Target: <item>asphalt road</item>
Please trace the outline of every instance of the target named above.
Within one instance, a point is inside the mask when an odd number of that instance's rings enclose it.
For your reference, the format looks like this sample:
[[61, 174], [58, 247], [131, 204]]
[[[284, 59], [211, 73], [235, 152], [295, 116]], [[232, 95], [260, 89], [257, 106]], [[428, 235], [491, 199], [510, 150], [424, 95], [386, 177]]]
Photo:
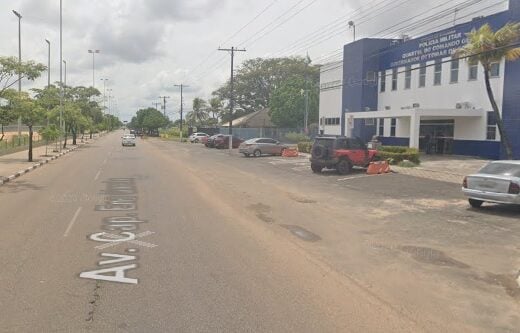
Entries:
[[356, 332], [485, 331], [514, 332], [520, 325], [519, 291], [514, 281], [519, 268], [520, 214], [518, 210], [492, 206], [481, 212], [468, 209], [454, 185], [394, 175], [376, 177], [323, 175], [315, 177], [306, 170], [305, 160], [270, 158], [248, 159], [195, 145], [165, 142], [155, 139], [139, 140], [136, 147], [121, 147], [118, 132], [100, 140], [0, 188], [0, 263], [0, 331], [13, 332], [85, 331], [96, 332], [213, 332], [217, 331], [316, 332]]

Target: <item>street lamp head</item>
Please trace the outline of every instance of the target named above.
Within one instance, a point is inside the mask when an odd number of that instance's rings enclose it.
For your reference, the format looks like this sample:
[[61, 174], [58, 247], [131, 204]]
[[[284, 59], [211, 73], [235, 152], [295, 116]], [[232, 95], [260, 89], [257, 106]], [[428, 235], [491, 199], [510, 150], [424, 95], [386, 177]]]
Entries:
[[13, 12], [20, 20], [22, 18], [21, 14], [20, 14], [15, 10], [13, 10]]
[[50, 45], [50, 41], [47, 39], [45, 39], [46, 43]]
[[88, 52], [89, 53], [100, 53], [100, 50], [93, 50], [89, 49]]
[[349, 21], [348, 24], [349, 28], [351, 28], [356, 25], [354, 23], [353, 21]]

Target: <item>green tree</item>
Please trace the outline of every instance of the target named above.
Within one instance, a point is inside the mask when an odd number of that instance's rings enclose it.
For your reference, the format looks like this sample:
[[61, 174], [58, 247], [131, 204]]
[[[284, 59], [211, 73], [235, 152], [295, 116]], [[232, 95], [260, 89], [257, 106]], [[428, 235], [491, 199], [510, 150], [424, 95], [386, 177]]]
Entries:
[[187, 118], [188, 120], [192, 120], [193, 123], [197, 126], [204, 125], [205, 121], [209, 118], [207, 107], [207, 103], [206, 101], [198, 97], [193, 100], [192, 111], [188, 113]]
[[[0, 105], [0, 128], [1, 128], [0, 132], [1, 132], [0, 140], [1, 142], [4, 138], [5, 134], [4, 133], [4, 126], [6, 126], [10, 124], [16, 120], [16, 116], [9, 104], [9, 100], [5, 99], [5, 105]], [[5, 91], [4, 93], [4, 97], [6, 95]]]
[[487, 24], [483, 25], [477, 30], [473, 30], [467, 34], [468, 42], [465, 46], [457, 50], [453, 55], [454, 58], [467, 57], [470, 64], [476, 64], [480, 63], [483, 67], [486, 90], [490, 102], [493, 109], [501, 139], [502, 144], [505, 149], [507, 159], [513, 159], [513, 154], [511, 144], [508, 137], [499, 108], [496, 102], [490, 82], [490, 72], [492, 63], [499, 62], [504, 58], [508, 61], [514, 61], [520, 58], [520, 48], [514, 46], [520, 40], [520, 23], [508, 23], [496, 32]]
[[[239, 117], [249, 113], [263, 109], [269, 106], [274, 91], [286, 81], [295, 78], [304, 78], [312, 84], [317, 85], [319, 82], [319, 67], [311, 64], [309, 58], [295, 57], [289, 58], [271, 58], [267, 59], [259, 58], [247, 60], [237, 69], [234, 87], [235, 104], [238, 110], [234, 112], [233, 118]], [[230, 83], [229, 81], [211, 94], [221, 100], [229, 100], [230, 90]], [[229, 112], [224, 112], [222, 118], [223, 123], [229, 121]]]
[[308, 115], [309, 123], [317, 122], [318, 118], [319, 100], [319, 92], [316, 86], [312, 86], [303, 78], [291, 78], [280, 85], [274, 92], [270, 102], [270, 113], [273, 123], [281, 127], [303, 127], [304, 123], [305, 109], [305, 95], [304, 91], [308, 90], [309, 106], [308, 104], [309, 113]]
[[223, 110], [223, 104], [221, 99], [217, 97], [214, 97], [209, 100], [209, 113], [211, 113], [211, 118], [215, 120], [215, 122], [218, 122], [219, 117], [221, 117]]
[[29, 140], [28, 161], [31, 162], [33, 161], [33, 126], [41, 122], [45, 118], [46, 112], [42, 107], [38, 105], [35, 100], [31, 98], [27, 92], [23, 92], [19, 93], [17, 92], [15, 93], [9, 94], [8, 98], [10, 99], [12, 109], [17, 116], [21, 118], [22, 123], [28, 126], [29, 132]]
[[32, 81], [33, 81], [40, 76], [42, 72], [46, 70], [46, 66], [42, 64], [36, 63], [33, 61], [28, 61], [19, 63], [18, 59], [14, 57], [4, 57], [0, 56], [0, 98], [5, 98], [4, 95], [5, 92], [19, 81], [19, 77]]
[[60, 129], [54, 124], [50, 124], [39, 131], [39, 132], [42, 137], [46, 142], [46, 154], [44, 155], [47, 155], [47, 151], [48, 143], [51, 141], [57, 140], [60, 136]]

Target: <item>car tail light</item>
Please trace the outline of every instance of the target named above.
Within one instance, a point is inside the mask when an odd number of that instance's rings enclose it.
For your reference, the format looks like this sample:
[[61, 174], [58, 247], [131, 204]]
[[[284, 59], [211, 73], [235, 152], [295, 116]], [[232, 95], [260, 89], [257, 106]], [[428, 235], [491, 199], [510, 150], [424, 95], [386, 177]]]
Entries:
[[516, 183], [512, 182], [511, 181], [508, 192], [510, 194], [520, 194], [520, 185]]
[[462, 184], [463, 188], [468, 188], [467, 177], [464, 177]]

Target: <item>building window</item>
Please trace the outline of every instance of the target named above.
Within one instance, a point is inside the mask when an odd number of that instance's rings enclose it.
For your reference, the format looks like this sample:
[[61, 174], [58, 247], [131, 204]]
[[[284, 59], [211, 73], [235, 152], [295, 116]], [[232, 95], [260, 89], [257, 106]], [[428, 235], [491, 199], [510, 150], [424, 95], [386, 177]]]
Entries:
[[478, 63], [474, 64], [470, 64], [469, 67], [469, 71], [468, 80], [477, 80], [478, 78]]
[[396, 118], [392, 118], [391, 121], [390, 135], [391, 137], [395, 137], [396, 135], [396, 124], [397, 120]]
[[500, 76], [500, 63], [496, 62], [495, 63], [491, 63], [490, 68], [490, 77], [495, 78]]
[[491, 112], [487, 112], [487, 130], [486, 139], [489, 140], [496, 140], [496, 132], [497, 130], [495, 113], [493, 111]]
[[409, 66], [406, 66], [405, 77], [405, 89], [410, 89], [411, 87], [411, 83], [412, 69], [411, 65], [407, 65]]
[[385, 120], [384, 118], [380, 118], [379, 120], [378, 133], [379, 136], [384, 136], [384, 120]]
[[435, 60], [434, 71], [434, 85], [441, 85], [442, 71], [442, 62], [439, 58], [438, 60]]
[[422, 63], [420, 64], [419, 77], [419, 87], [425, 87], [426, 81], [426, 72], [427, 66], [426, 68], [426, 63]]
[[340, 123], [340, 118], [338, 117], [336, 118], [325, 118], [325, 125], [339, 125]]
[[380, 79], [381, 83], [380, 92], [385, 92], [386, 88], [386, 73], [387, 72], [383, 71], [381, 73], [381, 81]]
[[450, 83], [456, 83], [458, 82], [459, 66], [459, 60], [457, 59], [451, 61], [450, 79]]
[[392, 91], [393, 91], [397, 90], [397, 86], [398, 72], [398, 68], [393, 68], [392, 71]]
[[368, 126], [375, 126], [375, 119], [373, 118], [368, 118], [366, 119], [365, 120], [365, 125]]

